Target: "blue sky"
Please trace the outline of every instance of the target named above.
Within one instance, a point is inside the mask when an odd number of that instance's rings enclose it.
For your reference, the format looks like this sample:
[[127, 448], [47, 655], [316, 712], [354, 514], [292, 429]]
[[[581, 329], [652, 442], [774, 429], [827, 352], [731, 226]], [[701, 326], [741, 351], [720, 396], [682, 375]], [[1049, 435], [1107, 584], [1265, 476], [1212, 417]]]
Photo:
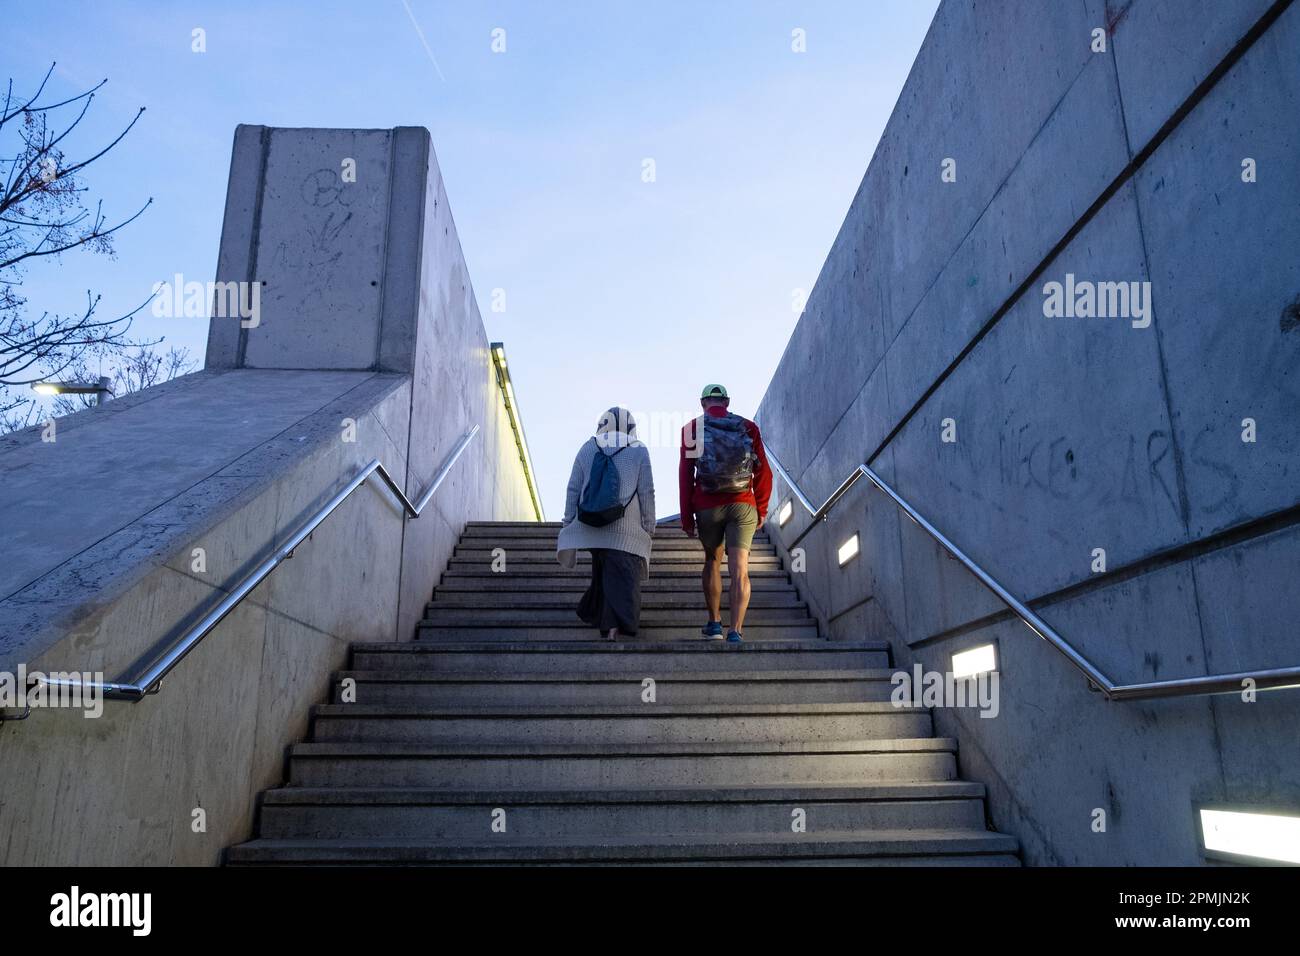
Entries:
[[[431, 130], [488, 335], [505, 342], [548, 517], [558, 519], [573, 453], [611, 403], [669, 420], [695, 413], [700, 386], [719, 380], [733, 393], [733, 410], [752, 416], [797, 319], [795, 289], [810, 290], [865, 170], [937, 6], [937, 0], [857, 0], [853, 2], [408, 2], [437, 63], [423, 47], [402, 0], [359, 2], [99, 2], [6, 6], [5, 72], [26, 93], [57, 60], [51, 92], [60, 97], [110, 79], [68, 149], [75, 156], [102, 146], [144, 105], [148, 110], [134, 130], [86, 179], [113, 221], [154, 198], [148, 213], [118, 236], [116, 260], [78, 254], [32, 267], [24, 290], [34, 308], [78, 309], [88, 288], [103, 294], [103, 310], [127, 311], [175, 273], [205, 282], [213, 277], [233, 130], [238, 123], [335, 127], [426, 126]], [[145, 316], [136, 329], [203, 356], [206, 320]], [[651, 448], [661, 515], [676, 512], [676, 449], [665, 444]], [[193, 28], [206, 30], [207, 53], [191, 52]], [[505, 289], [507, 310], [491, 312], [492, 289]], [[807, 52], [792, 52], [791, 33], [805, 30]], [[505, 29], [506, 52], [490, 49], [495, 28]], [[641, 181], [645, 158], [655, 160], [656, 182]]]

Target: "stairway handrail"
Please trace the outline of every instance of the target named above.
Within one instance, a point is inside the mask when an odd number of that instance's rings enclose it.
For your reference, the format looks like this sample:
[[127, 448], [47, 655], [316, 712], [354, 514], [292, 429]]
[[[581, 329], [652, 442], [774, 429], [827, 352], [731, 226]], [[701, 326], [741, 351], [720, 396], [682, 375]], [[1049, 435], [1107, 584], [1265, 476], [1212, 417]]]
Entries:
[[166, 648], [142, 674], [133, 680], [124, 675], [112, 682], [95, 682], [37, 677], [33, 682], [47, 686], [98, 690], [106, 700], [125, 700], [133, 704], [158, 691], [160, 681], [285, 560], [345, 501], [373, 475], [377, 473], [401, 505], [405, 519], [417, 519], [461, 455], [479, 431], [477, 423], [468, 430], [449, 454], [418, 502], [412, 503], [380, 460], [374, 458], [323, 506], [306, 519], [273, 554], [247, 574], [206, 614]]
[[861, 478], [865, 477], [888, 497], [913, 521], [974, 575], [1034, 632], [1068, 660], [1109, 700], [1120, 701], [1242, 692], [1251, 680], [1256, 690], [1300, 686], [1300, 666], [1126, 684], [1116, 684], [1023, 602], [1017, 598], [965, 553], [900, 495], [865, 462], [859, 464], [820, 507], [815, 508], [768, 445], [764, 445], [768, 460], [812, 520], [787, 548], [792, 550], [823, 521], [837, 502]]

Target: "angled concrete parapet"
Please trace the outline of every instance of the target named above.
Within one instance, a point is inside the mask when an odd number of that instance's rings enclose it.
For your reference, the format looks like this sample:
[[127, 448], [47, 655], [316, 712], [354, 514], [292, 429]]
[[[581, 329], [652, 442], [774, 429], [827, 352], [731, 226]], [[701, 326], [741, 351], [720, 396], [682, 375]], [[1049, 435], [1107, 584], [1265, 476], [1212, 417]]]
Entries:
[[309, 705], [324, 698], [331, 672], [344, 662], [348, 642], [409, 640], [466, 520], [532, 519], [529, 495], [427, 130], [316, 130], [241, 126], [236, 133], [217, 273], [217, 282], [258, 283], [256, 316], [212, 315], [205, 370], [58, 421], [54, 443], [38, 427], [0, 438], [0, 525], [6, 529], [5, 560], [0, 567], [0, 669], [100, 671], [108, 680], [151, 658], [374, 458], [380, 459], [414, 500], [425, 489], [452, 446], [474, 425], [480, 432], [418, 520], [408, 522], [381, 488], [361, 488], [140, 704], [109, 702], [96, 720], [73, 711], [36, 710], [25, 720], [0, 722], [0, 864], [208, 864], [250, 831], [255, 794], [280, 779], [284, 746], [303, 735]]
[[483, 427], [482, 439], [469, 449], [473, 466], [457, 469], [434, 501], [438, 518], [410, 527], [405, 544], [399, 634], [406, 634], [418, 623], [432, 578], [445, 563], [461, 523], [480, 512], [468, 506], [486, 496], [498, 507], [529, 518], [519, 501], [518, 475], [496, 477], [503, 450], [511, 439], [491, 369], [489, 349], [428, 130], [411, 127], [382, 130], [276, 129], [241, 125], [236, 133], [217, 275], [218, 282], [257, 284], [261, 306], [256, 320], [214, 317], [209, 328], [208, 368], [331, 369], [402, 373], [411, 377], [407, 487], [418, 491], [438, 467], [442, 455], [472, 423]]

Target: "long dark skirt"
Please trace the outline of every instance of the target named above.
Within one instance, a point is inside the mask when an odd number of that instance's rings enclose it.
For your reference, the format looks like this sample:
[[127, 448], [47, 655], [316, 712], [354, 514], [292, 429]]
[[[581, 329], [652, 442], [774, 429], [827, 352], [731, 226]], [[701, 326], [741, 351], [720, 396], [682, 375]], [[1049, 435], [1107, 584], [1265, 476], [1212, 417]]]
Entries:
[[641, 601], [641, 586], [646, 573], [646, 562], [639, 556], [627, 552], [609, 549], [592, 549], [592, 579], [578, 606], [578, 617], [586, 623], [595, 627], [603, 634], [614, 628], [626, 635], [633, 636], [637, 635]]

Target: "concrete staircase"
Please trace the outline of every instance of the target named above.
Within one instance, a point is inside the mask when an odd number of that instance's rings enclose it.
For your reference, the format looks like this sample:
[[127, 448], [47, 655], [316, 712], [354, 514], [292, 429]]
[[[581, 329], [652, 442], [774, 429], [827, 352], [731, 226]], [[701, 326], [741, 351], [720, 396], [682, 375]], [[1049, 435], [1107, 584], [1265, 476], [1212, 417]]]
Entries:
[[[983, 785], [956, 780], [955, 741], [933, 737], [930, 713], [892, 706], [888, 645], [824, 641], [768, 540], [760, 534], [751, 556], [753, 595], [742, 646], [703, 641], [699, 589], [700, 547], [676, 529], [659, 529], [643, 600], [642, 631], [636, 640], [601, 643], [573, 612], [589, 573], [585, 558], [572, 573], [558, 568], [554, 555], [555, 524], [469, 524], [412, 643], [353, 645], [350, 670], [335, 675], [333, 702], [313, 708], [310, 740], [290, 749], [288, 785], [264, 794], [255, 839], [227, 850], [232, 865], [377, 864], [729, 864], [1018, 865], [1016, 841], [985, 829]], [[355, 681], [355, 703], [342, 703], [345, 680]], [[505, 571], [493, 572], [494, 549], [504, 549]]]

